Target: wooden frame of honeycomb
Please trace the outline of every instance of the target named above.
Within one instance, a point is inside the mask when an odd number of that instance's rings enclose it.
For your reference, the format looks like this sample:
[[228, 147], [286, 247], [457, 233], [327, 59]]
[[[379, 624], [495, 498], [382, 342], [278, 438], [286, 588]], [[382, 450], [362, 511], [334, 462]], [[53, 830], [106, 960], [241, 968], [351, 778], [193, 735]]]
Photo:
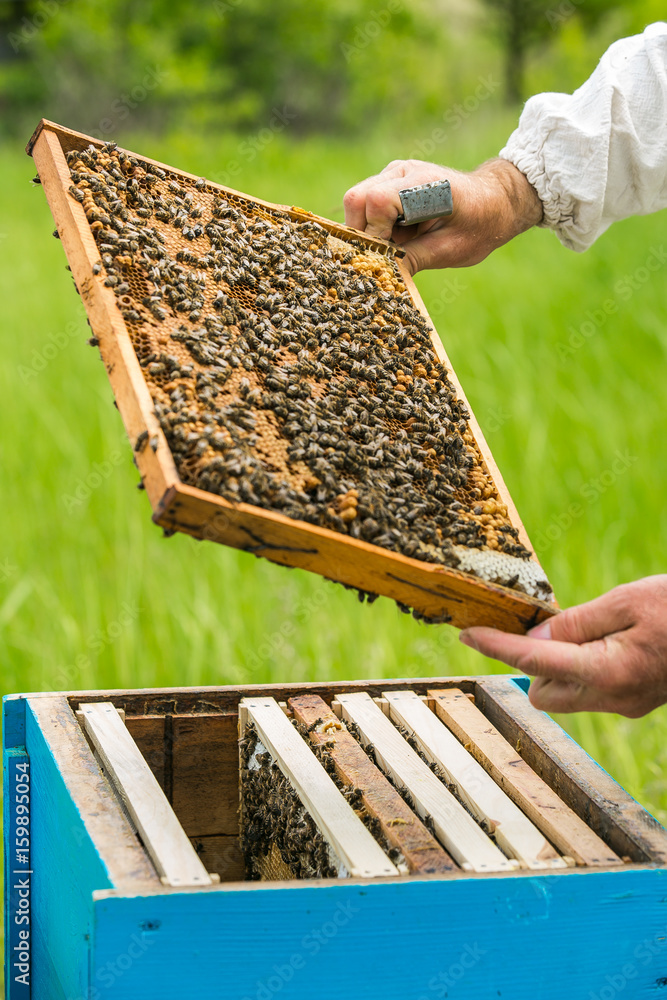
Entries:
[[[298, 209], [270, 204], [42, 120], [27, 147], [35, 162], [78, 290], [84, 302], [153, 511], [153, 520], [168, 532], [179, 531], [232, 546], [287, 566], [304, 568], [359, 590], [361, 595], [386, 595], [420, 618], [464, 627], [482, 623], [521, 633], [554, 613], [550, 584], [534, 556], [515, 507], [416, 288], [395, 246]], [[216, 205], [243, 207], [268, 230], [279, 226], [324, 246], [327, 257], [353, 262], [360, 285], [354, 301], [363, 302], [371, 286], [388, 299], [386, 280], [393, 281], [399, 306], [428, 345], [418, 357], [432, 359], [392, 378], [397, 390], [417, 398], [417, 385], [432, 393], [446, 383], [461, 422], [459, 447], [469, 507], [462, 507], [460, 490], [455, 496], [455, 524], [475, 541], [464, 545], [465, 533], [426, 544], [409, 541], [402, 549], [417, 552], [418, 558], [363, 538], [364, 526], [373, 523], [353, 476], [340, 475], [339, 493], [324, 502], [324, 523], [313, 523], [242, 499], [256, 496], [239, 475], [246, 493], [221, 495], [193, 484], [201, 473], [196, 454], [211, 482], [217, 459], [211, 460], [210, 436], [177, 467], [174, 440], [167, 439], [170, 398], [180, 397], [197, 378], [209, 385], [191, 336], [203, 313], [226, 309], [230, 301], [252, 301], [241, 273], [248, 262], [242, 260], [237, 276], [240, 287], [231, 289], [221, 278], [212, 294], [197, 300], [187, 318], [151, 299], [145, 264], [139, 267], [133, 249], [113, 248], [115, 271], [99, 247], [100, 213], [85, 182], [75, 191], [67, 158], [92, 149], [108, 163], [119, 158], [148, 183], [198, 195], [213, 213], [207, 225], [216, 223]], [[272, 414], [261, 414], [262, 426], [252, 439], [266, 445], [265, 462], [283, 462], [297, 495], [311, 500], [321, 483], [304, 462], [285, 459], [288, 450]], [[162, 365], [146, 362], [169, 340], [169, 350], [178, 351], [178, 339], [188, 341], [193, 358], [171, 382], [156, 373]], [[182, 224], [170, 249], [171, 262], [197, 259], [187, 248], [203, 252], [197, 241], [205, 241], [203, 222]], [[232, 414], [240, 385], [244, 398], [257, 392], [251, 368], [235, 370], [229, 380]], [[347, 390], [354, 405], [379, 406], [381, 399], [367, 403], [368, 383]], [[155, 222], [152, 211], [144, 210], [156, 239], [169, 243], [175, 231]], [[423, 461], [435, 470], [444, 459], [434, 447]], [[406, 441], [420, 425], [412, 416], [400, 432]], [[266, 330], [283, 315], [261, 319]], [[440, 558], [440, 543], [447, 547], [449, 565]], [[221, 447], [231, 446], [223, 426]], [[203, 427], [195, 411], [192, 426]]]

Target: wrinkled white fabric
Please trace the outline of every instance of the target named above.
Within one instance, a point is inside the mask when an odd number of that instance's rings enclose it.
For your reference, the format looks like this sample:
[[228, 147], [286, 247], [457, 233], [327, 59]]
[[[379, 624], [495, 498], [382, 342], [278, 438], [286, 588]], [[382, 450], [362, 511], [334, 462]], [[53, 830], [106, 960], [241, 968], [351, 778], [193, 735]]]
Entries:
[[553, 93], [540, 94], [527, 101], [518, 126], [499, 155], [515, 164], [534, 186], [544, 206], [543, 226], [553, 229], [563, 244], [576, 251], [584, 251], [615, 221], [637, 214], [649, 214], [667, 206], [667, 23], [651, 24], [642, 34], [620, 40], [608, 49], [591, 77], [572, 95]]

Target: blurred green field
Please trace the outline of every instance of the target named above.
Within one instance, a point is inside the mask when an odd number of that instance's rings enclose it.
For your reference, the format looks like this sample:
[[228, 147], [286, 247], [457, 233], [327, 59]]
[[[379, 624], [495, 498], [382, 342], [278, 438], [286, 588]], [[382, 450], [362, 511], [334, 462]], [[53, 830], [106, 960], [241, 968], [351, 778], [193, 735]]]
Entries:
[[[179, 535], [167, 540], [151, 522], [148, 499], [135, 489], [138, 478], [102, 363], [86, 344], [87, 328], [42, 191], [29, 185], [33, 165], [19, 148], [1, 150], [0, 291], [4, 321], [0, 430], [3, 494], [0, 535], [0, 658], [3, 692], [77, 688], [165, 686], [503, 672], [507, 669], [459, 645], [454, 629], [420, 625], [383, 598], [370, 607], [359, 604], [354, 594], [311, 575]], [[474, 269], [422, 274], [417, 281], [562, 605], [592, 598], [617, 583], [664, 570], [667, 524], [663, 402], [666, 371], [664, 216], [621, 223], [583, 257], [564, 250], [551, 233], [534, 230]], [[277, 135], [244, 164], [233, 186], [270, 200], [293, 203], [340, 220], [343, 190], [396, 156], [408, 155], [420, 137], [403, 135], [394, 141], [369, 138], [352, 144], [320, 137], [291, 144]], [[618, 779], [662, 820], [667, 819], [665, 708], [640, 721], [580, 715], [559, 721]], [[218, 177], [239, 154], [239, 140], [231, 137], [204, 142], [185, 134], [168, 140], [123, 138], [126, 146], [205, 176]], [[481, 112], [473, 126], [464, 123], [432, 157], [465, 168], [497, 151], [513, 122], [499, 114], [482, 121]]]

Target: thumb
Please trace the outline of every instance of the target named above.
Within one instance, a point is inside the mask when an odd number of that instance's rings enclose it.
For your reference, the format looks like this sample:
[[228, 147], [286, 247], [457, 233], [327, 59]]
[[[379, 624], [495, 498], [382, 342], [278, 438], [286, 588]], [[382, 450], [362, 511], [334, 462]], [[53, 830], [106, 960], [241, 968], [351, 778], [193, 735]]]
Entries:
[[565, 610], [537, 626], [528, 633], [531, 638], [555, 640], [579, 644], [597, 640], [631, 627], [634, 623], [634, 617], [623, 597], [622, 587], [615, 589], [591, 601]]
[[446, 224], [440, 227], [432, 229], [401, 244], [406, 253], [405, 262], [413, 275], [420, 270], [434, 268], [442, 268], [459, 266], [461, 255], [460, 240], [453, 231], [448, 232]]

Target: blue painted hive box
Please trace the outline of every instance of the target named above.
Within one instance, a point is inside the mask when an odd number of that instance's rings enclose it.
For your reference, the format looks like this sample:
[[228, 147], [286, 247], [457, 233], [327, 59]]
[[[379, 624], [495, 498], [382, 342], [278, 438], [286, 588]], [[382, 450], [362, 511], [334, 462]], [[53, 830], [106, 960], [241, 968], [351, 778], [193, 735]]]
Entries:
[[[324, 991], [356, 998], [434, 1000], [438, 998], [536, 1000], [604, 1000], [660, 996], [667, 983], [666, 831], [548, 717], [530, 707], [522, 678], [482, 677], [343, 683], [13, 695], [4, 700], [6, 997], [39, 1000], [272, 1000], [291, 1000]], [[374, 769], [385, 774], [431, 843], [428, 862], [405, 834], [411, 822], [395, 816], [370, 848], [349, 817], [369, 792], [362, 777], [329, 827], [324, 820], [312, 760], [299, 774], [299, 753], [325, 763], [322, 774], [351, 767], [335, 757], [338, 736], [353, 733]], [[291, 866], [305, 860], [285, 848], [278, 831], [264, 848], [282, 855], [283, 878], [251, 870], [264, 812], [252, 812], [258, 774], [270, 766], [268, 798], [277, 812], [288, 777], [343, 860], [331, 877], [295, 878]], [[484, 808], [478, 764], [490, 775], [497, 797], [502, 792], [532, 824], [527, 834], [500, 817], [503, 802]], [[379, 842], [387, 868], [367, 876], [348, 859], [356, 836], [371, 866]], [[450, 828], [429, 798], [432, 781], [456, 801]], [[439, 741], [444, 729], [458, 741], [450, 757]], [[457, 752], [471, 761], [468, 772], [455, 777]], [[308, 727], [304, 722], [320, 699], [327, 704]]]

